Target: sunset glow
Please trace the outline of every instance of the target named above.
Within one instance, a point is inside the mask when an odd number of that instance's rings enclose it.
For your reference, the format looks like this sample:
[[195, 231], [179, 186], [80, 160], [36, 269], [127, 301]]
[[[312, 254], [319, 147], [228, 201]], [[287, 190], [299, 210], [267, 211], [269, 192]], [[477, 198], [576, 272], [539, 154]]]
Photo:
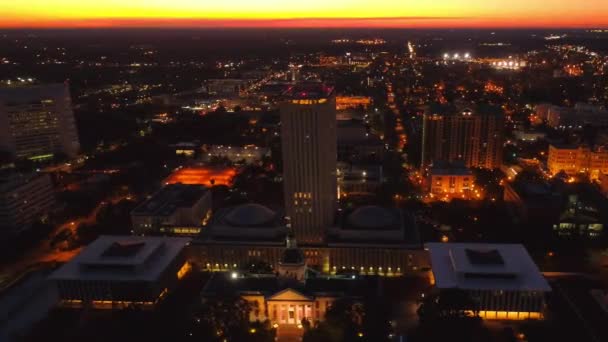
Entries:
[[110, 27], [604, 27], [608, 26], [608, 1], [602, 0], [571, 1], [557, 0], [513, 0], [509, 1], [487, 0], [441, 0], [429, 1], [397, 0], [316, 0], [296, 1], [272, 0], [237, 0], [221, 1], [199, 0], [103, 0], [93, 1], [71, 0], [53, 0], [7, 1], [0, 1], [0, 28]]

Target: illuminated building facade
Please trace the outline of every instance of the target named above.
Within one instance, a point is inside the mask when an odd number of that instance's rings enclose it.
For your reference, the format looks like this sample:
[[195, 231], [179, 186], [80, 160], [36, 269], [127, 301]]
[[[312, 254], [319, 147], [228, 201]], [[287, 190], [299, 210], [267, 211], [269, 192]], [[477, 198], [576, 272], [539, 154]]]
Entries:
[[[324, 273], [335, 274], [348, 271], [358, 274], [387, 276], [388, 277], [416, 274], [428, 267], [428, 260], [426, 252], [420, 248], [418, 231], [412, 217], [397, 210], [372, 206], [367, 206], [339, 214], [335, 222], [330, 224], [325, 244], [299, 244], [308, 267]], [[278, 269], [285, 246], [284, 242], [287, 231], [280, 214], [256, 204], [245, 204], [220, 213], [214, 218], [208, 229], [204, 229], [199, 237], [193, 240], [189, 250], [189, 257], [195, 267], [208, 271], [236, 271], [244, 264], [261, 260]]]
[[454, 104], [444, 105], [434, 104], [427, 107], [423, 119], [422, 168], [425, 169], [436, 161], [445, 161], [450, 162], [463, 161], [467, 167], [478, 167], [492, 169], [501, 167], [502, 161], [504, 115], [500, 108], [484, 105], [465, 106], [460, 104]]
[[261, 160], [265, 157], [270, 155], [270, 149], [252, 145], [240, 146], [218, 145], [212, 145], [204, 147], [205, 158], [208, 160], [214, 158], [225, 158], [234, 163], [241, 163], [250, 164]]
[[201, 185], [187, 185], [178, 183], [168, 185], [164, 187], [134, 209], [131, 213], [131, 217], [133, 228], [133, 233], [139, 235], [159, 233], [164, 233], [182, 235], [195, 235], [200, 233], [202, 227], [205, 226], [211, 215], [212, 206], [211, 193], [207, 188]]
[[34, 223], [46, 217], [52, 210], [55, 204], [54, 190], [49, 174], [11, 174], [7, 176], [0, 178], [0, 227], [3, 231], [3, 234], [13, 234], [18, 233], [26, 229]]
[[122, 309], [134, 306], [144, 308], [152, 308], [176, 287], [177, 283], [192, 269], [186, 260], [184, 251], [190, 240], [186, 238], [164, 237], [102, 236], [83, 249], [80, 253], [58, 269], [48, 278], [57, 285], [61, 306], [80, 308], [111, 309]]
[[372, 104], [372, 100], [370, 97], [362, 96], [336, 96], [336, 109], [338, 110], [355, 109], [361, 107], [366, 109]]
[[332, 224], [336, 203], [336, 160], [337, 156], [335, 99], [333, 89], [320, 83], [299, 83], [286, 92], [286, 98], [280, 106], [285, 204], [286, 211], [297, 238], [303, 243], [322, 243], [327, 229]]
[[433, 277], [435, 281], [434, 288], [441, 296], [441, 291], [457, 289], [465, 291], [475, 303], [475, 307], [471, 307], [469, 311], [476, 312], [484, 319], [516, 320], [533, 319], [543, 319], [546, 304], [545, 298], [552, 289], [524, 247], [518, 244], [439, 243], [429, 243], [425, 246], [429, 251], [431, 260]]
[[[355, 303], [364, 298], [369, 298], [377, 295], [378, 278], [361, 278], [351, 275], [294, 279], [278, 274], [248, 275], [235, 272], [213, 273], [203, 290], [202, 295], [203, 299], [238, 295], [252, 305], [249, 318], [252, 322], [269, 320], [275, 328], [289, 326], [302, 328], [301, 322], [304, 318], [310, 322], [322, 321], [325, 319], [325, 314], [335, 300], [342, 298], [351, 298]], [[299, 264], [298, 267], [305, 271], [305, 264]]]
[[471, 170], [463, 165], [463, 163], [455, 163], [449, 164], [438, 162], [433, 165], [429, 171], [428, 181], [430, 194], [439, 198], [450, 199], [456, 197], [464, 198], [475, 197], [475, 178]]
[[608, 173], [608, 150], [602, 147], [592, 149], [587, 146], [555, 145], [550, 145], [549, 149], [547, 165], [550, 172], [553, 175], [557, 174], [562, 171], [569, 176], [574, 176], [582, 173], [587, 174], [591, 180], [599, 179], [600, 175]]
[[68, 84], [52, 84], [50, 85], [39, 85], [8, 87], [0, 89], [0, 149], [10, 152], [17, 158], [27, 158], [34, 160], [52, 158], [54, 154], [61, 153], [73, 158], [78, 154], [80, 147], [74, 117], [71, 106], [71, 100]]
[[231, 186], [233, 179], [236, 175], [237, 172], [235, 168], [225, 167], [188, 166], [190, 167], [181, 167], [177, 169], [162, 182], [163, 185], [176, 184], [178, 183], [190, 185], [203, 185], [209, 187], [217, 185], [222, 185]]
[[558, 221], [553, 228], [560, 236], [570, 237], [571, 236], [580, 236], [592, 238], [596, 238], [600, 236], [603, 230], [603, 224], [597, 207], [590, 201], [585, 201], [574, 193], [573, 195], [568, 196], [568, 201], [565, 209], [560, 216]]

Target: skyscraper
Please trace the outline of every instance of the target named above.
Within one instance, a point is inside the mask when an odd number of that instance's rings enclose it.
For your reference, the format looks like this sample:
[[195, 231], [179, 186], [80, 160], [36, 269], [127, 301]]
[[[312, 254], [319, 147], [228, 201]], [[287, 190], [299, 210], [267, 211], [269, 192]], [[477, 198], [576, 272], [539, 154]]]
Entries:
[[28, 158], [33, 160], [49, 158], [58, 153], [62, 153], [70, 157], [76, 156], [80, 147], [74, 117], [71, 106], [70, 92], [67, 84], [51, 84], [49, 85], [15, 86], [15, 87], [0, 88], [0, 150], [8, 151], [18, 158]]
[[425, 112], [423, 120], [422, 165], [423, 169], [437, 161], [463, 161], [467, 167], [479, 167], [491, 169], [500, 167], [502, 160], [504, 114], [500, 108], [486, 105], [478, 105], [464, 106], [459, 104], [442, 105], [434, 104], [429, 106]]
[[291, 225], [298, 241], [309, 244], [322, 243], [326, 232], [333, 222], [336, 199], [336, 161], [337, 157], [336, 124], [336, 106], [332, 88], [319, 83], [298, 83], [286, 92], [286, 99], [280, 106], [284, 181], [285, 205], [287, 214], [291, 220]]

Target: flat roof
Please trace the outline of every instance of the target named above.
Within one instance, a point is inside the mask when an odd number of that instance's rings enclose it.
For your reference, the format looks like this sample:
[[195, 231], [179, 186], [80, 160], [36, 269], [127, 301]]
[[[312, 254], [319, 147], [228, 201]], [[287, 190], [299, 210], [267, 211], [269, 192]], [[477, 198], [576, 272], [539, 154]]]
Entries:
[[290, 99], [315, 99], [326, 98], [332, 95], [334, 88], [326, 85], [321, 82], [300, 82], [290, 87], [284, 92], [284, 96]]
[[86, 247], [77, 255], [53, 273], [48, 279], [55, 280], [109, 281], [155, 281], [189, 243], [190, 238], [172, 237], [159, 237], [121, 236], [103, 235]]
[[424, 246], [429, 250], [434, 278], [436, 287], [441, 289], [450, 288], [457, 288], [469, 290], [537, 291], [550, 292], [551, 288], [523, 245], [519, 244], [458, 243], [428, 243]]
[[207, 193], [207, 188], [202, 185], [193, 185], [177, 183], [167, 185], [157, 192], [150, 198], [139, 205], [133, 210], [133, 214], [138, 215], [168, 216], [174, 213], [177, 208], [187, 208], [191, 207]]

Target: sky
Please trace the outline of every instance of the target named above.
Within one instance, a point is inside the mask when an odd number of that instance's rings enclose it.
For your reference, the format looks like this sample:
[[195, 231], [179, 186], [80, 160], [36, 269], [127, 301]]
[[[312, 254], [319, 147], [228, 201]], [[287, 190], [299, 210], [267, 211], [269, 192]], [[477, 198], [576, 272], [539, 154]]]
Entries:
[[0, 28], [54, 28], [87, 27], [349, 27], [456, 28], [476, 28], [561, 27], [608, 28], [608, 0], [290, 0], [0, 0]]

